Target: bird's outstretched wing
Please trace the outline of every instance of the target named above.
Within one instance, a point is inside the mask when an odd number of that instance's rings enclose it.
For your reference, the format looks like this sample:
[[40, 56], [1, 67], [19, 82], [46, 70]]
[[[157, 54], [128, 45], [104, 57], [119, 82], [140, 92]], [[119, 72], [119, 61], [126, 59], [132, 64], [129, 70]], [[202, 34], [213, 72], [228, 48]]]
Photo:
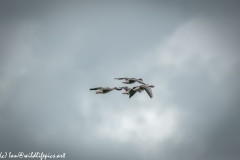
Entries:
[[[133, 87], [129, 92], [129, 98], [131, 98], [137, 91], [139, 87], [137, 86], [138, 87]], [[136, 90], [136, 88], [137, 88], [137, 89]]]
[[114, 78], [118, 80], [128, 79], [129, 78]]
[[153, 96], [151, 88], [146, 86], [140, 86], [145, 89], [145, 90], [148, 94], [150, 97], [151, 98], [153, 98]]
[[137, 92], [135, 90], [131, 89], [129, 93], [129, 98], [130, 98]]
[[101, 87], [98, 87], [94, 88], [90, 88], [90, 90], [97, 90], [101, 89]]
[[146, 84], [142, 81], [137, 79], [135, 80], [140, 83], [145, 85]]

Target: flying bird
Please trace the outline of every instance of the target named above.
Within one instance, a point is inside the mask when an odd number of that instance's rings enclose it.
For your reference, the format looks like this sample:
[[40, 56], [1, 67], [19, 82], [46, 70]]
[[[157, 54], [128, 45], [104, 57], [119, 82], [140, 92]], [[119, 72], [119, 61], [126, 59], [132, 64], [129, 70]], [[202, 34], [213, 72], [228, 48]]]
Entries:
[[98, 87], [96, 88], [90, 88], [90, 90], [99, 90], [95, 93], [98, 94], [105, 94], [115, 89], [117, 90], [119, 88], [115, 87], [114, 88], [104, 87]]
[[152, 88], [156, 87], [152, 85], [148, 85], [144, 84], [146, 85], [137, 86], [132, 88], [129, 92], [129, 98], [130, 98], [137, 92], [142, 92], [144, 90], [147, 92], [150, 98], [153, 98], [153, 96], [151, 88]]
[[122, 87], [116, 87], [112, 88], [106, 87], [102, 87], [90, 88], [90, 90], [97, 90], [96, 93], [97, 94], [105, 94], [112, 91], [113, 90], [120, 90], [124, 89], [126, 91], [121, 94], [124, 94], [129, 95], [129, 99], [130, 98], [137, 92], [141, 93], [141, 92], [145, 90], [148, 94], [150, 98], [153, 98], [153, 96], [151, 88], [154, 88], [155, 86], [147, 84], [145, 84], [142, 80], [142, 78], [137, 79], [135, 78], [130, 78], [124, 77], [126, 78], [116, 78], [114, 79], [121, 80], [126, 80], [122, 83], [128, 84], [131, 84], [137, 82], [142, 84], [143, 85], [132, 87], [134, 88], [130, 88], [126, 86]]
[[121, 87], [115, 90], [122, 90], [123, 89], [127, 92], [123, 92], [122, 94], [126, 94], [129, 95], [129, 91], [133, 88], [130, 88], [126, 86], [125, 87]]
[[142, 83], [140, 84], [145, 84], [142, 79], [142, 78], [137, 79], [135, 78], [116, 78], [114, 79], [120, 80], [124, 80], [126, 81], [122, 83], [129, 84], [131, 84], [137, 82]]

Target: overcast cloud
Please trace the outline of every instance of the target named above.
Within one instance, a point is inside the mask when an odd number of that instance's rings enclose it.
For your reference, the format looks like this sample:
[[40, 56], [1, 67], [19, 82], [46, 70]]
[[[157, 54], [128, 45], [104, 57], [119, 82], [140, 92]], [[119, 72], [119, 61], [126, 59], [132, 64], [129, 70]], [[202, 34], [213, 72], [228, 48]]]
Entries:
[[[240, 160], [240, 154], [240, 98], [240, 54], [240, 20], [239, 1], [204, 1], [200, 0], [166, 1], [120, 1], [116, 2], [104, 1], [19, 1], [9, 0], [0, 2], [0, 152], [24, 153], [39, 152], [54, 154], [66, 153], [66, 159], [77, 160], [180, 160]], [[126, 86], [116, 79], [116, 77], [129, 77], [142, 78], [146, 83], [154, 85], [152, 99], [144, 92], [135, 94], [131, 99], [117, 90], [105, 95], [98, 95], [88, 89], [92, 87], [112, 87]], [[131, 83], [130, 87], [137, 85]]]

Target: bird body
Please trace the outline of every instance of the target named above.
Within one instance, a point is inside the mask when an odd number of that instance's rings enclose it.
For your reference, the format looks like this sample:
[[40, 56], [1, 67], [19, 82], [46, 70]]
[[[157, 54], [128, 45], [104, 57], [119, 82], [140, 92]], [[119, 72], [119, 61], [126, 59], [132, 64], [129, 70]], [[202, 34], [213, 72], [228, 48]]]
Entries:
[[146, 85], [137, 86], [132, 88], [129, 92], [129, 98], [130, 98], [137, 92], [141, 93], [144, 89], [148, 94], [151, 99], [153, 96], [151, 88], [152, 88], [156, 87], [152, 85], [148, 85], [144, 84]]
[[115, 90], [120, 90], [124, 89], [126, 91], [131, 90], [129, 89], [133, 89], [126, 86], [123, 87], [120, 87]]
[[124, 89], [126, 92], [121, 93], [124, 94], [125, 94], [129, 95], [129, 91], [133, 88], [130, 88], [126, 86], [125, 87], [121, 87], [116, 90], [120, 90]]

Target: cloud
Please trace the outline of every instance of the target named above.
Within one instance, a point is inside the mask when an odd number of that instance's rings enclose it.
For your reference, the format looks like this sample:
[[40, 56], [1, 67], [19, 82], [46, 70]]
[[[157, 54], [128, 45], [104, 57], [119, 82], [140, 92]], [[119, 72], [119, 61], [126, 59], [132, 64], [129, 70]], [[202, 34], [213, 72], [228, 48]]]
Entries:
[[[160, 68], [163, 67], [171, 67], [179, 73], [174, 72], [175, 75], [180, 74], [194, 74], [195, 70], [201, 68], [207, 72], [214, 82], [218, 83], [230, 74], [234, 72], [236, 67], [239, 65], [239, 55], [237, 52], [239, 47], [235, 45], [238, 38], [235, 36], [231, 36], [234, 34], [234, 30], [228, 29], [226, 26], [225, 22], [218, 21], [217, 23], [208, 18], [200, 17], [191, 20], [183, 25], [179, 27], [175, 30], [174, 34], [170, 36], [160, 45], [150, 52], [155, 52], [155, 55], [147, 56], [149, 55], [143, 56], [143, 59], [150, 61], [155, 61], [150, 65], [152, 65], [151, 69], [156, 66]], [[234, 24], [234, 20], [228, 23]], [[146, 68], [141, 68], [147, 72]], [[154, 59], [151, 58], [157, 56], [155, 57], [159, 57]]]
[[[227, 11], [222, 11], [221, 6], [227, 10], [233, 5], [222, 4], [211, 10], [216, 3], [194, 2], [175, 3], [171, 2], [151, 3], [101, 3], [92, 4], [80, 2], [64, 3], [66, 2], [54, 2], [48, 3], [23, 3], [7, 16], [0, 14], [5, 23], [1, 29], [1, 43], [0, 114], [0, 141], [5, 151], [17, 152], [22, 151], [26, 152], [39, 151], [56, 154], [66, 152], [67, 159], [197, 159], [239, 159], [239, 143], [237, 139], [239, 134], [239, 90], [239, 34], [238, 30], [239, 26], [238, 15], [233, 9], [228, 15]], [[147, 83], [155, 85], [152, 99], [144, 92], [136, 94], [130, 99], [119, 91], [114, 91], [105, 95], [97, 95], [88, 88], [106, 86], [112, 87], [125, 85], [113, 78], [124, 76], [142, 78]], [[12, 4], [3, 4], [9, 8]], [[4, 13], [10, 13], [5, 8]], [[133, 83], [130, 87], [137, 85]]]

